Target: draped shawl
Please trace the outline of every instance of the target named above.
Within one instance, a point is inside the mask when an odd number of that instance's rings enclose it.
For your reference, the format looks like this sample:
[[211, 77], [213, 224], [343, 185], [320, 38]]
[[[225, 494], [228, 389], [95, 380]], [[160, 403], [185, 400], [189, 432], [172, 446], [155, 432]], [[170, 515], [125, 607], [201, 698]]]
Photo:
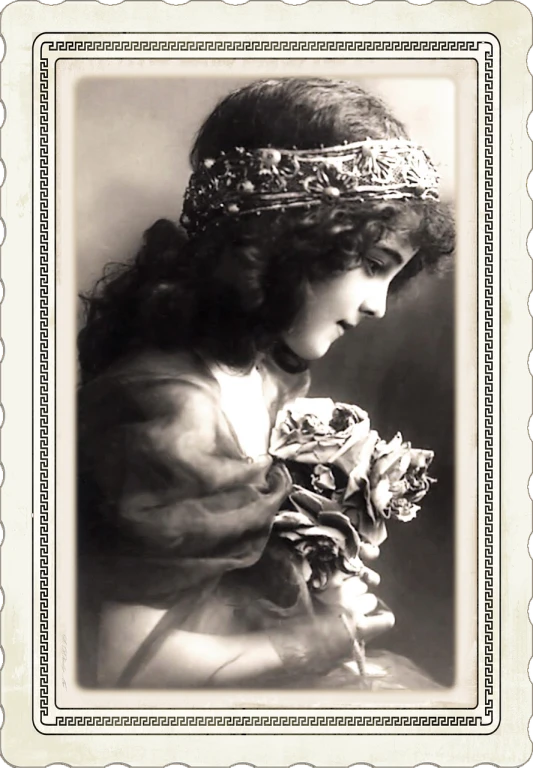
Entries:
[[[284, 468], [268, 460], [255, 462], [243, 454], [234, 432], [220, 405], [220, 386], [204, 362], [194, 354], [147, 351], [128, 358], [80, 388], [78, 402], [78, 549], [81, 593], [95, 598], [167, 607], [192, 590], [201, 593], [213, 588], [224, 575], [256, 566], [266, 548], [273, 518], [288, 492], [290, 480]], [[308, 388], [307, 374], [287, 375], [268, 360], [262, 364], [265, 397], [272, 421], [282, 405]]]

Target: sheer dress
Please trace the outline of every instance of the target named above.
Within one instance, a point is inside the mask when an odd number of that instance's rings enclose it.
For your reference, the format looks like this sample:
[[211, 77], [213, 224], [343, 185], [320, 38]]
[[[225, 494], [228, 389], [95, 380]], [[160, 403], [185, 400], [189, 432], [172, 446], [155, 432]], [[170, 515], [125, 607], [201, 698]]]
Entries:
[[[228, 635], [267, 630], [313, 614], [315, 607], [291, 553], [281, 542], [268, 541], [272, 523], [291, 486], [287, 470], [264, 455], [249, 456], [231, 420], [220, 373], [195, 354], [146, 351], [124, 359], [79, 389], [78, 409], [78, 652], [80, 684], [90, 686], [98, 685], [98, 653], [102, 615], [106, 605], [121, 606], [126, 617], [129, 607], [145, 606], [161, 611], [162, 618], [131, 656], [112, 684], [127, 686], [167, 634], [175, 628], [208, 635]], [[287, 374], [266, 358], [259, 367], [266, 428], [273, 426], [278, 410], [295, 397], [306, 394], [309, 384], [309, 374]], [[375, 684], [387, 687], [418, 688], [436, 687], [432, 681], [407, 660], [387, 654], [378, 660]], [[301, 675], [299, 680], [282, 675], [271, 683], [277, 686], [361, 686], [360, 678], [341, 664], [327, 675]]]

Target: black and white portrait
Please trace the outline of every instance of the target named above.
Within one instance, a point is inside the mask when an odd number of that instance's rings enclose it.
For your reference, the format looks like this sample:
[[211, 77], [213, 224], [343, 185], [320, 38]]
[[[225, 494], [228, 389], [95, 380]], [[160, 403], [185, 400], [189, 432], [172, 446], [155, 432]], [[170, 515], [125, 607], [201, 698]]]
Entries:
[[2, 127], [2, 156], [7, 168], [1, 216], [7, 230], [2, 256], [2, 452], [2, 598], [2, 754], [12, 765], [294, 765], [519, 763], [528, 750], [530, 631], [530, 477], [531, 322], [526, 307], [530, 286], [531, 200], [526, 190], [531, 147], [525, 124], [530, 96], [531, 18], [521, 3], [340, 3], [206, 2], [41, 5], [21, 0], [2, 13], [2, 100], [8, 114]]
[[78, 255], [80, 295], [78, 434], [78, 587], [80, 680], [87, 686], [165, 688], [220, 686], [426, 689], [453, 684], [453, 412], [454, 86], [445, 79], [343, 79], [313, 76], [251, 79], [89, 79], [79, 82], [76, 103]]

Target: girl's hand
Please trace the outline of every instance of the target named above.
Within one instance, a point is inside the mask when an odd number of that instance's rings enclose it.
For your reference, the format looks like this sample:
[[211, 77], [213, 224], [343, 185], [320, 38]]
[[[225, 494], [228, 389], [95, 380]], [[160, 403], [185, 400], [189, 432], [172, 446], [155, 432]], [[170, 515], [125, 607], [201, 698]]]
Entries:
[[389, 630], [394, 626], [395, 620], [394, 614], [388, 609], [380, 608], [380, 604], [376, 596], [368, 591], [368, 586], [358, 576], [345, 579], [340, 588], [340, 602], [349, 625], [358, 639], [365, 641], [370, 639]]
[[378, 598], [367, 590], [370, 582], [379, 583], [379, 575], [371, 571], [370, 579], [366, 573], [362, 577], [356, 576], [348, 577], [344, 574], [338, 574], [331, 580], [327, 589], [317, 594], [316, 599], [320, 602], [331, 607], [335, 606], [341, 608], [352, 632], [357, 639], [366, 641], [392, 628], [395, 622], [394, 616], [390, 610], [379, 609]]

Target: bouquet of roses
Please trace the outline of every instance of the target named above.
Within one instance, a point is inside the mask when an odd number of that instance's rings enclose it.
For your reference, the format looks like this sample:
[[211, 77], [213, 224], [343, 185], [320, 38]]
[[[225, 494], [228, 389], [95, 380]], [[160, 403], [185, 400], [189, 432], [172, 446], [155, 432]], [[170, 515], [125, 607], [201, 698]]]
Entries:
[[289, 542], [301, 565], [303, 575], [313, 593], [321, 593], [343, 574], [356, 576], [364, 570], [359, 554], [361, 542], [379, 546], [387, 536], [386, 521], [394, 519], [405, 522], [412, 520], [420, 509], [419, 504], [435, 481], [427, 473], [434, 455], [432, 451], [413, 448], [399, 433], [389, 441], [383, 440], [376, 431], [371, 429], [368, 414], [358, 406], [335, 402], [326, 398], [301, 398], [279, 413], [272, 437], [270, 453], [285, 463], [293, 479], [293, 485], [284, 510], [274, 519], [274, 534]]

